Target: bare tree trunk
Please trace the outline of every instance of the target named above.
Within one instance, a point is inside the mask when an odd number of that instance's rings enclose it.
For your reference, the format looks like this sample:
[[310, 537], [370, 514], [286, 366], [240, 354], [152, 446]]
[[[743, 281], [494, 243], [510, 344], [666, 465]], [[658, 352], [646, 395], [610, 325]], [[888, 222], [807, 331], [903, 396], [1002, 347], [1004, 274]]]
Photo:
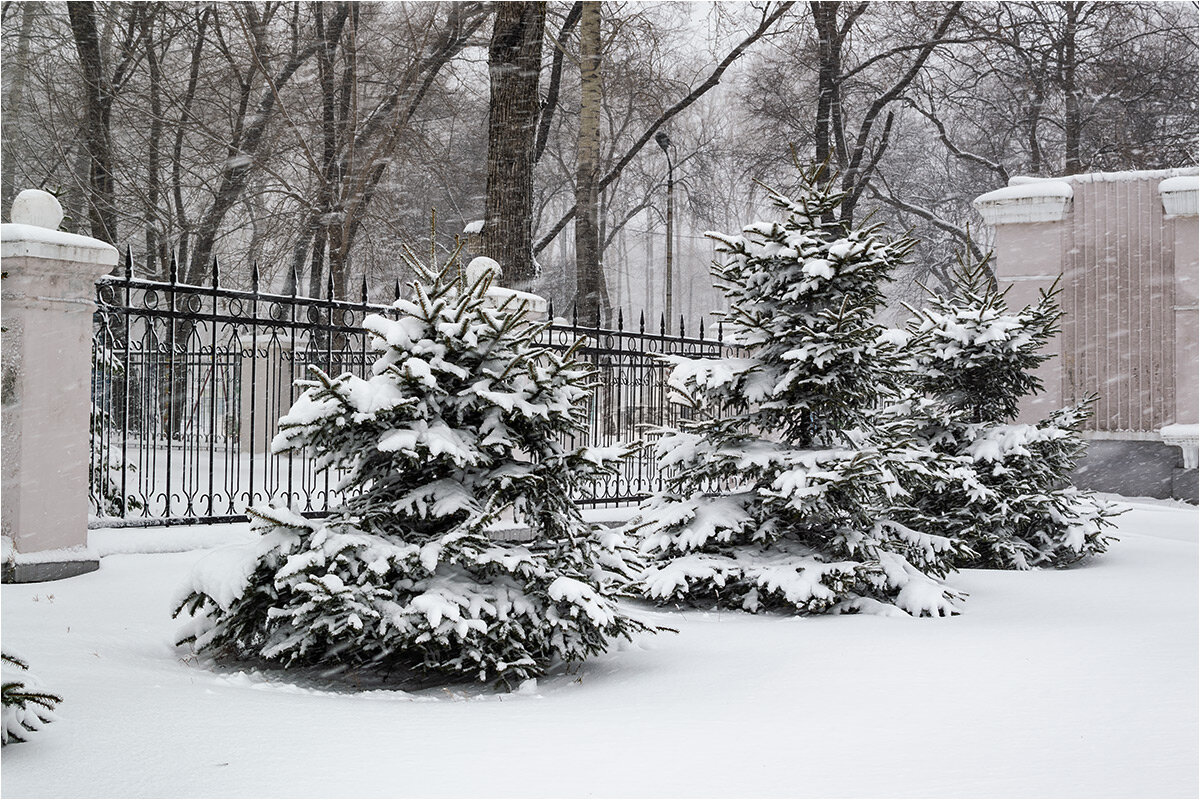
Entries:
[[1043, 112], [1044, 96], [1043, 88], [1039, 85], [1035, 91], [1031, 104], [1029, 125], [1027, 133], [1027, 140], [1030, 153], [1030, 164], [1031, 174], [1035, 176], [1040, 175], [1043, 167], [1042, 162], [1042, 153], [1039, 138], [1039, 123]]
[[502, 264], [504, 285], [526, 290], [536, 276], [532, 252], [533, 172], [539, 108], [539, 80], [543, 32], [546, 10], [546, 2], [511, 2], [498, 4], [489, 51], [490, 92], [485, 220], [482, 236], [482, 253]]
[[1066, 20], [1062, 53], [1062, 68], [1065, 111], [1064, 117], [1065, 157], [1064, 169], [1066, 174], [1080, 174], [1083, 170], [1080, 151], [1082, 120], [1076, 77], [1077, 66], [1076, 47], [1076, 34], [1083, 3], [1069, 2], [1065, 4]]
[[[314, 43], [291, 56], [273, 78], [265, 78], [264, 83], [270, 82], [263, 93], [250, 123], [235, 136], [229, 147], [229, 157], [223, 169], [220, 183], [206, 212], [196, 226], [194, 246], [186, 270], [186, 280], [193, 283], [201, 279], [206, 274], [220, 227], [229, 211], [233, 207], [253, 172], [253, 165], [276, 107], [278, 93], [289, 82], [304, 63], [317, 51], [319, 44]], [[339, 31], [346, 19], [348, 9], [341, 7], [334, 14], [330, 24], [331, 29]], [[251, 18], [251, 28], [260, 24], [252, 4], [242, 7]], [[246, 109], [240, 109], [238, 119], [244, 119]], [[251, 47], [260, 46], [257, 42], [251, 42]]]
[[562, 69], [564, 57], [563, 44], [578, 22], [582, 11], [582, 0], [575, 0], [557, 36], [557, 46], [554, 50], [547, 94], [541, 105], [541, 116], [538, 122], [538, 131], [533, 159], [535, 163], [541, 158], [546, 146], [557, 106], [560, 92]]
[[[342, 262], [348, 265], [355, 239], [382, 178], [387, 174], [391, 156], [439, 74], [474, 38], [474, 34], [488, 18], [490, 11], [486, 5], [479, 3], [452, 3], [441, 32], [428, 52], [410, 72], [388, 99], [378, 107], [354, 137], [347, 142], [351, 154], [358, 150], [368, 150], [368, 155], [355, 159], [345, 158], [341, 168], [344, 184], [345, 220], [340, 248], [345, 254]], [[382, 133], [381, 139], [372, 145], [373, 138]], [[362, 165], [353, 169], [350, 161]]]
[[192, 110], [198, 86], [200, 68], [203, 58], [207, 27], [210, 17], [210, 9], [196, 10], [197, 39], [191, 54], [188, 80], [181, 106], [179, 121], [176, 131], [172, 154], [171, 190], [174, 207], [176, 228], [179, 232], [176, 246], [178, 262], [184, 264], [188, 263], [191, 225], [188, 217], [182, 190], [182, 169], [183, 161], [182, 152], [185, 132], [192, 115]]
[[599, 255], [598, 202], [599, 133], [601, 108], [601, 33], [599, 0], [583, 0], [580, 26], [581, 100], [576, 162], [576, 212], [575, 229], [576, 255], [576, 302], [581, 322], [592, 326], [600, 323], [603, 276], [600, 271]]
[[149, 274], [158, 274], [167, 259], [166, 247], [159, 234], [159, 205], [161, 193], [161, 142], [163, 127], [161, 92], [162, 78], [159, 58], [154, 41], [155, 10], [151, 10], [142, 17], [142, 38], [149, 76], [149, 98], [151, 113], [147, 160], [147, 175], [145, 221], [146, 268]]
[[[772, 9], [764, 6], [762, 19], [754, 31], [733, 48], [701, 84], [695, 87], [683, 98], [665, 110], [615, 162], [611, 169], [599, 180], [598, 189], [602, 189], [617, 179], [626, 166], [667, 122], [690, 106], [719, 83], [726, 70], [752, 45], [769, 32], [775, 24], [794, 5], [794, 0], [785, 0]], [[538, 254], [548, 246], [574, 217], [579, 210], [578, 206], [573, 206], [534, 244], [534, 255]]]
[[818, 36], [818, 98], [814, 130], [814, 160], [820, 167], [817, 178], [823, 180], [827, 179], [829, 162], [832, 154], [833, 114], [838, 87], [837, 80], [841, 71], [840, 62], [841, 39], [838, 32], [837, 18], [839, 3], [828, 0], [814, 0], [810, 6]]
[[73, 0], [67, 4], [75, 47], [79, 57], [84, 79], [87, 124], [86, 145], [89, 158], [89, 217], [92, 236], [111, 243], [117, 243], [117, 231], [113, 182], [110, 133], [110, 113], [112, 88], [105, 76], [93, 3]]
[[[23, 4], [21, 25], [16, 55], [8, 69], [11, 76], [11, 88], [5, 100], [5, 113], [10, 124], [16, 125], [21, 118], [26, 63], [28, 59], [30, 38], [37, 6], [28, 2]], [[16, 194], [15, 179], [16, 172], [17, 146], [21, 136], [10, 133], [4, 140], [3, 158], [3, 168], [0, 172], [0, 206], [7, 212]]]
[[[313, 3], [312, 8], [318, 43], [316, 55], [318, 84], [321, 92], [321, 125], [322, 141], [320, 173], [315, 206], [310, 213], [310, 226], [314, 231], [310, 256], [308, 293], [310, 297], [321, 297], [325, 286], [324, 268], [331, 225], [335, 224], [335, 186], [338, 180], [337, 165], [340, 144], [337, 111], [338, 106], [334, 77], [334, 63], [341, 32], [325, 25], [324, 3]], [[340, 3], [338, 13], [345, 15], [348, 11], [348, 4]]]
[[[349, 5], [343, 52], [344, 65], [336, 96], [337, 104], [334, 117], [338, 134], [333, 138], [345, 140], [345, 152], [337, 162], [336, 171], [330, 176], [340, 179], [341, 170], [353, 173], [356, 167], [354, 147], [355, 121], [350, 115], [357, 113], [356, 97], [357, 85], [357, 37], [361, 6], [355, 3]], [[342, 194], [333, 208], [328, 228], [329, 252], [329, 271], [335, 298], [348, 299], [350, 252], [347, 241], [349, 236], [348, 207], [355, 199]]]

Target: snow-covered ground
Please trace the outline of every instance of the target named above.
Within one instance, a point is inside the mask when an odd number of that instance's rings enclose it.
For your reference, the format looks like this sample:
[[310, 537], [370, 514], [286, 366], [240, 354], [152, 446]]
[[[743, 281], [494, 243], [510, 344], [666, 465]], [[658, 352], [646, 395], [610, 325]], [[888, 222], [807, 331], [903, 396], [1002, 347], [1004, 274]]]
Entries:
[[900, 619], [869, 616], [804, 618], [668, 611], [630, 604], [645, 619], [680, 631], [645, 637], [569, 673], [545, 678], [529, 693], [502, 695], [474, 688], [413, 693], [298, 686], [277, 675], [218, 674], [198, 667], [172, 646], [171, 598], [204, 546], [248, 535], [243, 526], [145, 531], [93, 531], [91, 543], [104, 557], [99, 572], [60, 582], [3, 586], [3, 641], [26, 658], [47, 688], [64, 696], [59, 720], [28, 742], [3, 748], [3, 797], [820, 796], [1196, 797], [1198, 790], [1198, 513], [1193, 507], [1136, 500], [1120, 521], [1120, 542], [1094, 564], [1072, 570], [1011, 573], [972, 571], [953, 576], [952, 584], [970, 593], [966, 614], [952, 619]]

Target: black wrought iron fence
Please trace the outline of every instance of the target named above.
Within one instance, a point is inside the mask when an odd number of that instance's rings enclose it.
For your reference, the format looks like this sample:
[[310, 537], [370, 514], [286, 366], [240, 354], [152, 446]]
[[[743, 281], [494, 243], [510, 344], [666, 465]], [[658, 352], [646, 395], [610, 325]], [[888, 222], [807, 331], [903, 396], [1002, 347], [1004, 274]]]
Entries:
[[[368, 314], [395, 315], [391, 305], [369, 302], [365, 281], [358, 302], [278, 294], [261, 292], [256, 271], [249, 290], [222, 287], [216, 269], [210, 287], [179, 284], [173, 268], [168, 282], [134, 277], [132, 259], [127, 256], [123, 276], [107, 276], [98, 282], [93, 346], [91, 500], [95, 525], [156, 525], [243, 520], [246, 507], [273, 500], [316, 515], [339, 504], [338, 474], [320, 470], [302, 454], [273, 455], [269, 447], [279, 420], [299, 394], [293, 383], [313, 364], [334, 375], [347, 371], [366, 378], [375, 359], [361, 321]], [[547, 328], [548, 344], [565, 349], [583, 336], [582, 356], [596, 367], [596, 386], [589, 400], [587, 441], [571, 444], [608, 445], [642, 440], [646, 426], [675, 424], [681, 407], [668, 402], [666, 380], [670, 367], [657, 357], [665, 353], [714, 358], [723, 352], [721, 337], [705, 338], [702, 322], [692, 336], [648, 329], [643, 318], [629, 331], [620, 317], [616, 329], [593, 328], [564, 321]], [[615, 477], [594, 483], [579, 500], [588, 505], [638, 501], [661, 485], [649, 444], [643, 444]]]

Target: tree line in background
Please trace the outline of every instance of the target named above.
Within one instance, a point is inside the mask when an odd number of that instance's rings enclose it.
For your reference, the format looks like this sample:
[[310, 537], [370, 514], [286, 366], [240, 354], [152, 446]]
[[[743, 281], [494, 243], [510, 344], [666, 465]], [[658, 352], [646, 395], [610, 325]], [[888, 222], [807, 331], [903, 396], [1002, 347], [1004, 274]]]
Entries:
[[[896, 290], [902, 295], [918, 282], [944, 282], [958, 252], [987, 250], [984, 232], [970, 227], [970, 200], [1019, 174], [1040, 176], [1195, 165], [1197, 138], [1196, 4], [1139, 2], [755, 3], [740, 4], [587, 2], [459, 3], [3, 3], [3, 209], [23, 187], [58, 193], [67, 211], [66, 228], [132, 247], [145, 273], [164, 278], [174, 257], [181, 281], [204, 283], [219, 258], [222, 280], [247, 285], [253, 262], [273, 290], [348, 297], [363, 278], [383, 287], [406, 277], [394, 256], [398, 241], [492, 256], [506, 267], [505, 283], [549, 295], [561, 308], [576, 301], [586, 322], [644, 309], [652, 320], [663, 311], [667, 158], [675, 165], [675, 308], [692, 317], [722, 303], [707, 274], [713, 250], [703, 233], [750, 217], [763, 195], [748, 178], [787, 193], [794, 187], [796, 161], [836, 173], [845, 199], [831, 212], [849, 225], [868, 216], [912, 231], [921, 243]], [[460, 236], [477, 219], [486, 222], [478, 241]], [[654, 144], [659, 133], [669, 133], [669, 154]]]

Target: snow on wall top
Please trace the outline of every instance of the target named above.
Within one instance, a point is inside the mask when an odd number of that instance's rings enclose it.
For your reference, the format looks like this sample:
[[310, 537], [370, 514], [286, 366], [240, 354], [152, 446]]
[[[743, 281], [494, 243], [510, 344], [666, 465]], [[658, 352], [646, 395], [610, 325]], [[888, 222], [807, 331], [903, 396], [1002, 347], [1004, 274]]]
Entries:
[[1200, 191], [1200, 176], [1194, 175], [1175, 176], [1165, 179], [1158, 186], [1164, 209], [1164, 213], [1168, 216], [1196, 216], [1200, 211], [1200, 204], [1198, 204], [1198, 191]]
[[1015, 176], [1009, 180], [1009, 186], [1056, 181], [1077, 184], [1123, 182], [1128, 182], [1157, 179], [1161, 180], [1179, 177], [1196, 176], [1200, 170], [1196, 167], [1179, 167], [1156, 170], [1133, 170], [1085, 173], [1053, 178], [1043, 178], [1024, 176]]
[[977, 197], [972, 204], [989, 225], [1035, 222], [1058, 221], [1062, 219], [1070, 205], [1074, 194], [1072, 187], [1067, 182], [1052, 180], [1039, 180], [1028, 182], [1018, 182]]
[[1031, 197], [1048, 197], [1073, 198], [1074, 191], [1070, 184], [1059, 180], [1035, 179], [1014, 183], [1010, 182], [1009, 186], [998, 189], [980, 196], [975, 202], [1026, 198]]
[[478, 234], [482, 232], [484, 224], [484, 220], [477, 220], [469, 223], [464, 227], [463, 232], [464, 234], [469, 235]]
[[1133, 170], [1089, 173], [1050, 178], [1015, 176], [1010, 179], [1007, 186], [977, 197], [973, 204], [988, 225], [1019, 223], [1061, 221], [1071, 208], [1074, 186], [1087, 184], [1148, 181], [1160, 180], [1159, 189], [1162, 194], [1165, 214], [1175, 216], [1195, 215], [1197, 211], [1197, 176], [1200, 171], [1195, 166], [1155, 170]]

